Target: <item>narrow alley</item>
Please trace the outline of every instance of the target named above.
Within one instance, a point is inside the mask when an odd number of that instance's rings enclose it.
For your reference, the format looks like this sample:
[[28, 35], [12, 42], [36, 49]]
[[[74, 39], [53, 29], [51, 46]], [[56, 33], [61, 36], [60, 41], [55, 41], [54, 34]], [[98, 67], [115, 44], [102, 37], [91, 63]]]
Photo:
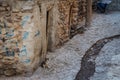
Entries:
[[[62, 47], [61, 48], [56, 50], [53, 52], [48, 52], [50, 53], [46, 56], [49, 58], [48, 64], [49, 68], [48, 69], [44, 69], [40, 67], [38, 68], [36, 72], [34, 72], [33, 76], [29, 77], [13, 76], [15, 77], [0, 77], [0, 80], [74, 80], [82, 65], [81, 64], [83, 60], [82, 59], [88, 49], [99, 40], [113, 36], [118, 35], [120, 35], [120, 12], [110, 12], [106, 14], [100, 14], [94, 13], [93, 16], [93, 20], [91, 25], [89, 28], [85, 28], [87, 29], [84, 34], [78, 34], [75, 36]], [[86, 79], [84, 78], [82, 79], [81, 80], [119, 80], [120, 78], [120, 58], [119, 60], [120, 52], [120, 37], [113, 39], [104, 45], [101, 50], [100, 49], [98, 56], [97, 54], [95, 59], [94, 57], [94, 69], [95, 69], [91, 75], [90, 76], [88, 71], [88, 73], [86, 72], [88, 75]], [[92, 60], [92, 58], [89, 58], [89, 60]], [[79, 80], [80, 80], [79, 78], [76, 79]], [[89, 64], [88, 66], [90, 66]], [[84, 73], [85, 75], [85, 72]]]

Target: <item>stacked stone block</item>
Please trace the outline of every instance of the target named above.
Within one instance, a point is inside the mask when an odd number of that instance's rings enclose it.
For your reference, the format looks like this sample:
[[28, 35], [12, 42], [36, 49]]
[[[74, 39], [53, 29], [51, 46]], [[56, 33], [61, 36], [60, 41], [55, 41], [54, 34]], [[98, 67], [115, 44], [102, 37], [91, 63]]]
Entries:
[[[29, 1], [23, 0], [2, 0], [4, 1], [0, 1], [0, 75], [13, 76], [11, 75], [21, 74], [32, 73], [39, 65], [45, 58], [47, 51], [47, 45], [48, 47], [47, 40], [47, 36], [49, 38], [53, 38], [50, 40], [54, 40], [51, 42], [55, 44], [54, 46], [57, 47], [59, 46], [70, 39], [71, 26], [74, 30], [76, 27], [76, 25], [81, 24], [84, 20], [86, 10], [84, 2], [81, 2], [85, 0], [81, 0], [33, 0], [27, 0]], [[49, 24], [53, 26], [49, 29], [53, 31], [48, 32], [51, 34], [49, 37], [47, 35], [47, 24], [46, 24], [48, 20], [46, 15], [48, 11], [50, 11], [51, 10], [50, 14], [51, 12], [50, 20], [53, 20], [51, 24]]]
[[59, 14], [58, 27], [57, 35], [58, 39], [59, 39], [57, 43], [58, 45], [62, 44], [70, 39], [72, 33], [76, 32], [76, 31], [78, 27], [77, 25], [79, 25], [79, 27], [81, 27], [85, 26], [86, 12], [86, 0], [59, 0], [58, 7]]
[[37, 51], [40, 50], [40, 44], [36, 44], [39, 42], [40, 42], [40, 34], [39, 25], [35, 24], [37, 18], [35, 18], [36, 14], [33, 12], [36, 11], [37, 8], [36, 7], [33, 11], [34, 3], [33, 1], [15, 1], [13, 4], [9, 5], [7, 1], [6, 2], [2, 2], [0, 6], [0, 74], [3, 75], [9, 76], [17, 74], [20, 74], [28, 72], [32, 72], [34, 67], [36, 67], [37, 66], [34, 66], [39, 64], [39, 56]]

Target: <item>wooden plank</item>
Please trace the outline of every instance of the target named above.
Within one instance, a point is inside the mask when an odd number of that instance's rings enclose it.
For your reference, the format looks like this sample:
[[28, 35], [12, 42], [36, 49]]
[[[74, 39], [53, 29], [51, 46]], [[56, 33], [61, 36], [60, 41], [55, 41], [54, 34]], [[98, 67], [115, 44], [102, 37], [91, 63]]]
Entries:
[[87, 0], [86, 9], [87, 7], [86, 19], [86, 26], [90, 26], [92, 18], [92, 0]]

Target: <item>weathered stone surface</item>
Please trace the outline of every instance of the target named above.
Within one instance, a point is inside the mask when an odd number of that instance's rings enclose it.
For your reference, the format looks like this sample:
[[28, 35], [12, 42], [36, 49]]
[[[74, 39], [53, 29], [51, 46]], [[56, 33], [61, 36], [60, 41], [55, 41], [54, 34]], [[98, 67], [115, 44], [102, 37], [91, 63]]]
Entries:
[[4, 56], [0, 55], [0, 59], [4, 58], [2, 57]]
[[86, 7], [85, 3], [86, 5], [86, 0], [79, 0], [81, 1], [77, 0], [64, 0], [66, 1], [61, 0], [58, 5], [58, 9], [60, 14], [59, 17], [60, 21], [58, 21], [58, 26], [59, 26], [58, 28], [57, 35], [59, 39], [56, 43], [59, 45], [62, 43], [63, 43], [68, 40], [69, 40], [71, 33], [74, 33], [77, 27], [76, 25], [79, 25], [77, 24], [81, 25], [80, 27], [86, 24], [84, 23], [86, 11]]
[[0, 7], [0, 11], [5, 11], [6, 9], [4, 7]]
[[0, 69], [4, 68], [3, 67], [3, 65], [1, 61], [0, 62]]
[[7, 7], [9, 5], [7, 3], [3, 2], [2, 5], [3, 7]]
[[12, 64], [16, 61], [14, 61], [14, 57], [4, 57], [2, 61], [4, 64], [9, 64], [7, 65]]
[[[29, 72], [29, 73], [34, 71], [38, 66], [40, 63], [44, 61], [46, 56], [47, 50], [53, 51], [57, 46], [59, 46], [68, 40], [69, 40], [70, 36], [70, 34], [71, 26], [79, 24], [80, 18], [82, 23], [84, 15], [79, 14], [79, 10], [80, 12], [81, 10], [79, 7], [79, 2], [80, 4], [82, 0], [81, 1], [77, 0], [38, 0], [40, 1], [34, 0], [27, 0], [29, 1], [23, 0], [4, 0], [6, 1], [0, 1], [0, 12], [1, 10], [0, 17], [0, 62], [1, 60], [0, 68], [4, 71], [4, 75], [9, 76], [11, 76], [18, 73], [22, 74]], [[83, 17], [77, 17], [80, 16], [80, 15]], [[12, 1], [13, 1], [15, 2], [13, 3]]]
[[6, 7], [6, 10], [9, 11], [10, 11], [10, 7]]
[[[0, 69], [0, 75], [3, 75], [4, 73], [4, 71], [1, 67]], [[0, 64], [0, 66], [1, 66], [1, 65]]]
[[4, 73], [6, 76], [12, 76], [16, 74], [14, 73], [16, 73], [14, 69], [7, 69], [9, 70], [5, 70]]

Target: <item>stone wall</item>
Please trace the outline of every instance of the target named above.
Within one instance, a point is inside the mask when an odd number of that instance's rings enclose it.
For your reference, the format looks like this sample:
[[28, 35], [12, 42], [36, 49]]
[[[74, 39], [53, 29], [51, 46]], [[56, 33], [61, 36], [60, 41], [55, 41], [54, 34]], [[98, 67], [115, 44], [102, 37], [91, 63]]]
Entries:
[[59, 14], [59, 18], [58, 25], [57, 37], [58, 41], [57, 39], [57, 45], [63, 44], [65, 42], [70, 39], [71, 34], [71, 30], [73, 32], [75, 32], [75, 31], [77, 27], [78, 24], [79, 26], [80, 27], [85, 25], [86, 8], [86, 4], [85, 6], [86, 2], [86, 0], [60, 0], [58, 4], [58, 8], [60, 16]]
[[45, 60], [46, 55], [47, 51], [54, 51], [56, 47], [60, 46], [62, 44], [68, 40], [70, 39], [70, 34], [71, 28], [74, 24], [74, 28], [79, 24], [83, 25], [82, 22], [84, 22], [85, 18], [85, 6], [83, 0], [27, 0], [29, 1], [23, 0], [0, 0], [0, 75], [13, 76], [11, 75], [22, 74], [31, 74], [39, 65], [41, 63]]
[[58, 4], [58, 9], [59, 13], [58, 24], [57, 31], [58, 29], [57, 34], [56, 38], [57, 36], [56, 40], [57, 39], [56, 45], [60, 45], [64, 43], [65, 41], [69, 40], [69, 28], [70, 30], [69, 24], [69, 20], [70, 6], [70, 2], [66, 0], [62, 0], [64, 1], [60, 1]]
[[40, 21], [38, 16], [36, 15], [39, 15], [39, 10], [37, 6], [35, 6], [33, 1], [14, 1], [14, 3], [9, 4], [8, 0], [7, 2], [4, 1], [0, 3], [1, 4], [0, 7], [0, 43], [1, 44], [0, 49], [0, 74], [3, 74], [8, 76], [13, 75], [17, 73], [20, 73], [33, 72], [34, 68], [39, 64], [40, 58], [40, 54], [41, 44], [41, 40], [40, 31], [41, 33], [40, 25], [38, 21]]

